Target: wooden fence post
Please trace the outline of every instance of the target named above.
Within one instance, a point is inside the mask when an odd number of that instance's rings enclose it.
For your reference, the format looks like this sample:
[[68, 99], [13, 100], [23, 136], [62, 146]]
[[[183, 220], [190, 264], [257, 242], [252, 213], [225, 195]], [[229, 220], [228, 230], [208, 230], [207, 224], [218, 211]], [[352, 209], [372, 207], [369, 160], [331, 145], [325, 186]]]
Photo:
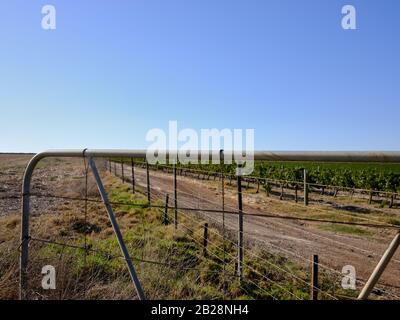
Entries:
[[307, 206], [308, 206], [308, 193], [307, 176], [307, 171], [308, 170], [304, 169], [304, 205]]

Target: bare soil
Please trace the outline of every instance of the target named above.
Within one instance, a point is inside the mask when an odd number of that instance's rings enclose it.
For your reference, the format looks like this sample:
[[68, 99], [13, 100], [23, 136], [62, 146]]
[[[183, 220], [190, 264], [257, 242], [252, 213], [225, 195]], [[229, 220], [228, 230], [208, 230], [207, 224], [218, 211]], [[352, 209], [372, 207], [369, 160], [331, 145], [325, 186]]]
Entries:
[[[327, 270], [339, 274], [344, 266], [351, 265], [355, 267], [359, 282], [357, 287], [361, 288], [370, 275], [396, 233], [395, 230], [363, 228], [367, 235], [344, 234], [323, 229], [321, 224], [308, 222], [245, 216], [244, 223], [244, 237], [249, 244], [267, 247], [272, 251], [286, 256], [304, 265], [309, 265], [312, 255], [318, 254], [320, 263]], [[251, 190], [247, 192], [243, 191], [244, 212], [252, 214], [285, 214], [293, 216], [304, 216], [304, 212], [309, 217], [323, 217], [323, 213], [342, 215], [345, 217], [349, 214], [347, 208], [341, 208], [349, 201], [341, 198], [339, 203], [329, 202], [316, 203], [306, 207], [301, 204], [296, 204], [291, 201], [280, 200]], [[198, 208], [204, 210], [222, 210], [222, 196], [220, 183], [216, 181], [198, 180], [190, 177], [178, 176], [178, 207]], [[164, 200], [166, 193], [170, 193], [170, 199], [173, 199], [173, 177], [171, 173], [150, 170], [150, 177], [152, 198]], [[379, 287], [394, 294], [396, 298], [400, 293], [400, 252], [397, 252], [394, 258], [388, 266], [379, 283]], [[364, 203], [355, 205], [349, 220], [359, 217], [363, 223], [369, 223], [382, 222], [370, 217], [364, 212], [386, 213], [393, 215], [399, 215], [399, 209], [379, 209]], [[225, 211], [237, 211], [237, 195], [235, 187], [225, 186]], [[237, 232], [237, 215], [225, 214], [224, 221], [226, 229], [234, 236]], [[145, 189], [147, 179], [145, 169], [135, 167], [135, 174], [136, 184]], [[222, 213], [206, 212], [197, 212], [221, 227], [223, 219]], [[124, 172], [125, 179], [131, 175], [131, 167], [124, 165]], [[121, 175], [121, 167], [117, 164], [117, 175]], [[380, 294], [379, 289], [374, 292]]]

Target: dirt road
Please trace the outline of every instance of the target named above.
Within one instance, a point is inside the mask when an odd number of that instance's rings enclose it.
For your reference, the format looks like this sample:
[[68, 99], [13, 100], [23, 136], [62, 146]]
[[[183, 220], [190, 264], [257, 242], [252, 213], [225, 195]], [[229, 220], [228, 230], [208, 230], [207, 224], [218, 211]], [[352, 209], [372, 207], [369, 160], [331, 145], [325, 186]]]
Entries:
[[[389, 231], [383, 230], [371, 237], [342, 234], [323, 230], [313, 223], [247, 216], [244, 220], [244, 238], [250, 244], [261, 245], [269, 250], [280, 254], [305, 265], [309, 265], [310, 257], [314, 254], [318, 254], [320, 262], [328, 270], [334, 272], [340, 272], [344, 266], [351, 265], [355, 267], [359, 281], [358, 288], [362, 287], [363, 283], [369, 276], [395, 234], [393, 230]], [[222, 206], [221, 188], [216, 187], [217, 183], [196, 180], [190, 177], [178, 176], [178, 207], [187, 207], [211, 210], [220, 210]], [[167, 191], [170, 195], [170, 199], [173, 200], [173, 174], [150, 170], [150, 176], [152, 199], [164, 200]], [[400, 252], [397, 252], [378, 285], [393, 292], [396, 296], [400, 294]], [[282, 201], [271, 199], [260, 201], [244, 194], [244, 212], [260, 214], [271, 213], [277, 213], [276, 205], [282, 206]], [[237, 196], [233, 190], [225, 190], [225, 210], [232, 211], [237, 210]], [[237, 215], [225, 214], [225, 227], [235, 234], [237, 230]], [[145, 189], [146, 183], [146, 173], [144, 169], [135, 167], [135, 183]], [[211, 223], [222, 225], [222, 213], [211, 213], [198, 212]], [[124, 177], [131, 177], [131, 166], [124, 165]], [[121, 167], [117, 164], [117, 175], [121, 175]], [[266, 197], [260, 194], [256, 197]]]

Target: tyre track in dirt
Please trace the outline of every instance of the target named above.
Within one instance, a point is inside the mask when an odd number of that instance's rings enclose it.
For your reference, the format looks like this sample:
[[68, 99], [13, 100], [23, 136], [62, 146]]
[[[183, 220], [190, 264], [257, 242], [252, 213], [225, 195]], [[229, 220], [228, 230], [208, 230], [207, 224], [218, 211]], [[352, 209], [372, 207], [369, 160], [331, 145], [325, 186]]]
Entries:
[[[337, 234], [333, 232], [318, 230], [309, 223], [286, 220], [244, 216], [244, 237], [249, 244], [256, 244], [274, 252], [283, 255], [304, 265], [309, 265], [310, 256], [318, 253], [321, 264], [340, 272], [345, 265], [351, 265], [355, 267], [357, 272], [357, 279], [366, 281], [393, 237], [395, 232], [384, 235], [380, 240], [358, 236]], [[205, 181], [199, 181], [189, 177], [178, 176], [178, 207], [191, 207], [206, 210], [221, 210], [222, 206], [221, 193]], [[170, 193], [170, 199], [173, 199], [173, 174], [150, 170], [150, 180], [152, 197], [164, 201], [166, 192]], [[379, 285], [395, 287], [400, 287], [400, 256], [398, 251], [380, 280]], [[225, 190], [225, 210], [230, 211], [237, 210], [236, 195], [231, 191]], [[145, 190], [147, 181], [145, 169], [135, 167], [135, 178], [136, 184]], [[225, 214], [225, 221], [226, 229], [235, 234], [237, 229], [237, 215]], [[222, 226], [222, 213], [204, 212], [198, 212], [204, 218], [209, 218], [211, 223]], [[244, 211], [259, 214], [271, 213], [267, 208], [260, 208], [244, 201]], [[131, 172], [131, 166], [124, 166], [124, 175], [129, 179]], [[117, 164], [117, 176], [121, 171], [121, 166]], [[185, 213], [193, 215], [193, 210]], [[396, 294], [400, 294], [400, 290], [395, 289]]]

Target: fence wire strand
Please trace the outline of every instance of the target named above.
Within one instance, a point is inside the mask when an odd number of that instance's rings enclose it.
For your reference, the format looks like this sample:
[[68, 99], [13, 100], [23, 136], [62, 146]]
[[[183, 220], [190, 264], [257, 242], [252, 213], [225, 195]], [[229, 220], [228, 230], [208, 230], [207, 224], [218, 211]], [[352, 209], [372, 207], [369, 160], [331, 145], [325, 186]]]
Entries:
[[[225, 215], [236, 216], [240, 214], [238, 209], [225, 202], [226, 192], [225, 194], [226, 176], [232, 181], [235, 176], [224, 172], [224, 166], [221, 165], [220, 172], [206, 171], [182, 168], [177, 168], [177, 177], [188, 178], [187, 173], [207, 176], [208, 181], [211, 175], [220, 180], [217, 187], [222, 196], [220, 203], [204, 197], [197, 189], [197, 194], [186, 192], [178, 189], [178, 206], [157, 204], [167, 192], [163, 190], [150, 185], [149, 203], [140, 203], [133, 201], [109, 201], [109, 205], [143, 208], [153, 208], [161, 210], [176, 210], [186, 221], [179, 220], [179, 226], [189, 231], [187, 234], [198, 246], [203, 247], [202, 242], [195, 238], [196, 231], [204, 222], [196, 218], [194, 213], [204, 219], [212, 219], [217, 228], [222, 224], [222, 234], [211, 227], [207, 230], [218, 238], [222, 238], [222, 244], [215, 243], [209, 236], [205, 250], [210, 256], [222, 262], [223, 295], [226, 296], [226, 277], [236, 279], [239, 275], [229, 273], [226, 268], [227, 260], [235, 261], [237, 257], [228, 252], [226, 246], [227, 242], [235, 248], [240, 246], [226, 235], [227, 230], [238, 232], [235, 224], [226, 219]], [[243, 218], [252, 218], [274, 219], [278, 224], [310, 235], [310, 231], [290, 224], [283, 224], [282, 220], [338, 224], [382, 229], [389, 229], [400, 230], [400, 226], [379, 221], [374, 219], [356, 216], [357, 219], [368, 221], [368, 223], [291, 216], [286, 214], [259, 213], [243, 210]], [[310, 287], [310, 283], [289, 270], [276, 264], [248, 249], [247, 253], [256, 259], [252, 260], [253, 266], [246, 261], [242, 262], [244, 266], [267, 282], [296, 299], [303, 299], [254, 267], [263, 267], [263, 262], [287, 276]], [[84, 254], [84, 264], [87, 265], [87, 256], [88, 252], [104, 255], [110, 259], [126, 259], [121, 255], [115, 255], [100, 249], [94, 249], [88, 245], [87, 233], [85, 229], [83, 246], [33, 237], [22, 240], [56, 245], [62, 247], [59, 257], [59, 262], [64, 254], [64, 248], [83, 250]], [[84, 197], [70, 196], [32, 192], [29, 196], [41, 198], [50, 198], [84, 202], [84, 215], [85, 227], [87, 224], [89, 203], [104, 203], [101, 199], [88, 197], [88, 173], [89, 169], [84, 150], [83, 155], [85, 186]], [[132, 189], [146, 188], [137, 182], [147, 183], [138, 176], [135, 183], [133, 164], [146, 171], [146, 162], [139, 162], [132, 159], [131, 164], [132, 168], [128, 165], [124, 167], [120, 162], [122, 182], [129, 183], [129, 174], [125, 175], [125, 169], [132, 170]], [[280, 247], [257, 236], [261, 235], [255, 227], [251, 234], [243, 229], [242, 234], [249, 236], [253, 239], [310, 263], [309, 259], [293, 251]], [[143, 248], [141, 258], [132, 256], [132, 260], [143, 263], [155, 264], [171, 268], [171, 263], [149, 260], [145, 259], [146, 229], [144, 209], [141, 213], [141, 220], [143, 232]], [[381, 256], [371, 251], [311, 232], [312, 236], [337, 243], [343, 246], [376, 256]], [[268, 182], [304, 184], [302, 182], [279, 180], [271, 180], [259, 177], [252, 176], [245, 180], [248, 184], [253, 183], [258, 183], [258, 191], [262, 180]], [[245, 277], [243, 282], [251, 284], [276, 301], [276, 296], [249, 278]], [[109, 160], [109, 173], [118, 177], [117, 168], [117, 163]], [[319, 266], [329, 272], [342, 276], [342, 273], [322, 263], [318, 263]], [[0, 200], [13, 200], [23, 198], [20, 194], [0, 196]], [[317, 287], [312, 287], [322, 294], [333, 299], [338, 299], [334, 295]], [[375, 285], [375, 288], [391, 297], [400, 299], [397, 295]], [[245, 288], [244, 283], [240, 283], [240, 287], [250, 298], [254, 298], [250, 292]], [[207, 203], [221, 209], [201, 208], [200, 204]], [[322, 185], [306, 183], [310, 186], [329, 188], [336, 186]], [[197, 200], [197, 207], [184, 198], [191, 197]], [[195, 267], [179, 267], [183, 270], [202, 270]], [[327, 213], [327, 209], [314, 207], [311, 209]], [[200, 260], [208, 259], [199, 251], [197, 255]], [[167, 170], [167, 175], [170, 176], [169, 170], [174, 170], [165, 165], [161, 167]], [[221, 220], [214, 217], [211, 213], [221, 214]], [[87, 297], [87, 290], [86, 283], [84, 283], [84, 296]], [[357, 283], [365, 284], [364, 280], [356, 278]], [[206, 272], [219, 274], [219, 271], [209, 270]], [[222, 259], [214, 252], [222, 252]], [[248, 192], [242, 191], [242, 196], [248, 196]], [[354, 218], [356, 217], [344, 212], [344, 215]], [[392, 259], [395, 263], [400, 263], [400, 260]], [[114, 162], [114, 173], [111, 167]], [[296, 202], [295, 207], [301, 207]], [[351, 191], [357, 190], [352, 187]], [[236, 190], [235, 195], [239, 195]], [[179, 195], [184, 195], [180, 199]]]

